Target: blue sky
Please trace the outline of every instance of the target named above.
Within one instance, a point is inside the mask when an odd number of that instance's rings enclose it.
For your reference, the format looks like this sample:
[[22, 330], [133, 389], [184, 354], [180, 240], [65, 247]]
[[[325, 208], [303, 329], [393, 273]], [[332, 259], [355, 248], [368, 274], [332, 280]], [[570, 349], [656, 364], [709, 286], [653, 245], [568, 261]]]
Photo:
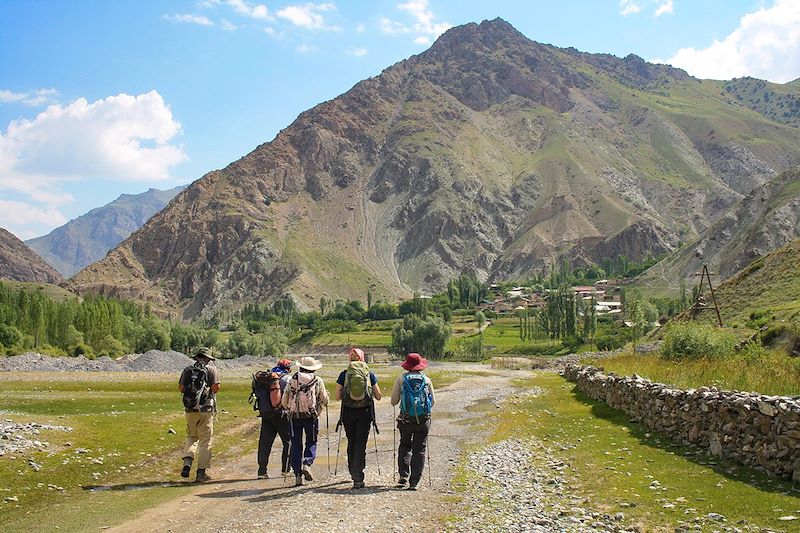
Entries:
[[800, 77], [800, 0], [669, 0], [485, 1], [429, 0], [298, 2], [265, 0], [95, 1], [0, 0], [0, 225], [24, 239], [40, 235], [122, 194], [188, 183], [243, 156], [287, 127], [300, 112], [337, 95], [394, 63], [426, 49], [447, 27], [501, 16], [532, 40], [586, 51], [636, 55], [686, 68], [694, 76], [721, 79], [750, 75], [782, 83]]

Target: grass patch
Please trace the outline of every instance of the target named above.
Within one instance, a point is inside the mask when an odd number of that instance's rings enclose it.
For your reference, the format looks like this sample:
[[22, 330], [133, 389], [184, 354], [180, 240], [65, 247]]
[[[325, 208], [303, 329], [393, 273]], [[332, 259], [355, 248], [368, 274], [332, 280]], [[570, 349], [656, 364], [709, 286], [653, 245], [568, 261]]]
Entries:
[[719, 359], [705, 358], [694, 360], [668, 361], [655, 354], [637, 355], [624, 354], [601, 360], [602, 367], [608, 372], [614, 372], [620, 375], [638, 374], [648, 379], [682, 388], [695, 388], [703, 386], [714, 386], [725, 389], [757, 392], [770, 395], [800, 395], [800, 359], [791, 358], [777, 351], [769, 351], [760, 357], [733, 356]]
[[[498, 410], [498, 424], [493, 441], [534, 436], [550, 445], [555, 457], [572, 466], [565, 474], [570, 490], [583, 492], [602, 512], [625, 512], [627, 524], [638, 524], [646, 531], [672, 531], [680, 521], [692, 522], [695, 517], [704, 517], [712, 512], [724, 515], [729, 526], [743, 520], [748, 523], [783, 531], [788, 526], [777, 517], [798, 513], [798, 490], [789, 483], [771, 478], [757, 471], [706, 455], [694, 448], [675, 445], [653, 434], [642, 424], [630, 422], [628, 416], [582, 394], [570, 383], [554, 373], [541, 373], [525, 383], [543, 389], [539, 396], [526, 398], [509, 409]], [[622, 507], [632, 502], [636, 507]]]
[[[0, 394], [3, 398], [3, 418], [19, 422], [37, 422], [73, 427], [72, 433], [45, 431], [33, 438], [50, 443], [46, 451], [28, 451], [0, 457], [0, 477], [4, 491], [0, 495], [0, 527], [5, 531], [37, 531], [42, 524], [59, 524], [62, 529], [71, 531], [93, 529], [101, 526], [117, 524], [134, 517], [147, 508], [191, 489], [182, 485], [161, 487], [165, 483], [178, 481], [179, 451], [186, 435], [180, 396], [177, 391], [177, 376], [156, 376], [140, 377], [115, 375], [89, 380], [61, 381], [26, 380], [6, 375], [0, 383]], [[248, 451], [254, 449], [257, 438], [243, 438], [257, 423], [247, 399], [250, 388], [250, 379], [225, 380], [224, 374], [215, 431], [214, 453], [215, 461], [225, 457], [232, 449], [241, 454], [243, 442]], [[148, 490], [127, 490], [123, 499], [117, 489], [91, 493], [86, 487], [99, 486], [120, 487], [140, 484]], [[41, 471], [35, 472], [28, 464], [29, 458], [42, 466]], [[6, 496], [17, 496], [18, 502], [3, 502]], [[48, 489], [48, 484], [63, 487], [63, 491]], [[78, 448], [88, 449], [87, 453], [75, 453]], [[172, 427], [177, 434], [168, 433]]]

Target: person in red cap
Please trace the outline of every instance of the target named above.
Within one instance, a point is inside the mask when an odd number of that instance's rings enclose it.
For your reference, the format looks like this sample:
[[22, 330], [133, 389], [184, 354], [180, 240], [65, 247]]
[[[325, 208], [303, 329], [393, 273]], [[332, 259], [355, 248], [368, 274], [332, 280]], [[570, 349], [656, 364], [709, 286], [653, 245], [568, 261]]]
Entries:
[[394, 383], [391, 400], [392, 406], [400, 404], [400, 414], [397, 418], [397, 427], [400, 432], [400, 441], [398, 449], [398, 463], [399, 479], [397, 487], [402, 488], [408, 483], [407, 490], [415, 490], [422, 476], [425, 464], [425, 458], [428, 436], [431, 424], [431, 411], [435, 401], [434, 390], [431, 379], [422, 372], [428, 365], [427, 360], [417, 353], [409, 353], [401, 366], [405, 371]]

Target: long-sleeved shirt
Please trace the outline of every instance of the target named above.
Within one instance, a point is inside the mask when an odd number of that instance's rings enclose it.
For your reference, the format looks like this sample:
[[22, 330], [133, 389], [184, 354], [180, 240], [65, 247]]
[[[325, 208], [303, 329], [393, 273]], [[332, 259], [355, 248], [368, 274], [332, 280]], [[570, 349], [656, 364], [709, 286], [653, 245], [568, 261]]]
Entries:
[[[398, 377], [394, 383], [391, 398], [391, 403], [393, 406], [399, 404], [400, 401], [401, 389], [404, 377], [410, 373], [422, 374], [422, 372], [405, 372]], [[423, 374], [425, 377], [426, 384], [431, 398], [431, 408], [435, 403], [435, 397], [434, 388], [430, 379], [428, 376]]]

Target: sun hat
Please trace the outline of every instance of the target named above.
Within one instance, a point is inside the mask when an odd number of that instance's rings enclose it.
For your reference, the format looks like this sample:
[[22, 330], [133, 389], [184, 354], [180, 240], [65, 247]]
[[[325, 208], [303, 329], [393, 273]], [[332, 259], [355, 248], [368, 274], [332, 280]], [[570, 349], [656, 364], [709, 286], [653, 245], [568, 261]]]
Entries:
[[323, 367], [322, 363], [317, 360], [311, 356], [306, 356], [299, 359], [296, 363], [299, 368], [310, 371], [315, 371]]
[[412, 352], [408, 354], [405, 361], [401, 365], [405, 370], [410, 371], [419, 371], [423, 370], [428, 366], [428, 362], [426, 358], [422, 357], [420, 354]]
[[195, 360], [201, 357], [210, 360], [216, 360], [211, 351], [208, 347], [200, 347], [195, 353], [193, 357]]
[[[350, 360], [352, 361], [356, 361], [357, 360], [363, 362], [365, 361], [365, 355], [363, 351], [359, 348], [355, 347], [351, 348], [348, 355]], [[358, 358], [356, 359], [353, 358], [354, 354]]]

